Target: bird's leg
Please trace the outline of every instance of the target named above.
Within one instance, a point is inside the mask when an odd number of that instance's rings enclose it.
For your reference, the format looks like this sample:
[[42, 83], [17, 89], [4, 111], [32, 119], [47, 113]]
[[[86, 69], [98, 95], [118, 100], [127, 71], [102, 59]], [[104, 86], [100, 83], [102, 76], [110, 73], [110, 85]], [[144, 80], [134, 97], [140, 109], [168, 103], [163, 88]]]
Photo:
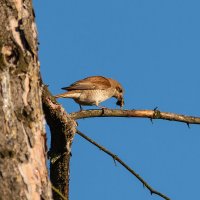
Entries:
[[96, 106], [99, 108], [103, 110], [104, 109], [109, 109], [107, 107], [103, 106]]
[[103, 110], [104, 109], [108, 109], [108, 108], [104, 106], [100, 106], [99, 103], [100, 102], [95, 102], [97, 103], [95, 105], [99, 108]]
[[96, 105], [96, 106], [102, 110], [102, 115], [104, 115], [106, 109], [108, 109], [108, 108], [104, 106]]
[[108, 109], [106, 107], [100, 106], [96, 106], [102, 110], [101, 116], [102, 115], [104, 115], [105, 111], [105, 109]]
[[81, 105], [82, 104], [79, 104], [80, 110], [81, 112], [83, 109]]

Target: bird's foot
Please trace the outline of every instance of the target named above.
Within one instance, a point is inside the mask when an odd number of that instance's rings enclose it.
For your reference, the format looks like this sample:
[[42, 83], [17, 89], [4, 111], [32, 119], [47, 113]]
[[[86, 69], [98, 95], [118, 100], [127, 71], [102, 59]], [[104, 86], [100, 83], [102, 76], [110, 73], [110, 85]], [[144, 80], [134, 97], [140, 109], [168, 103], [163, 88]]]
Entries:
[[80, 109], [79, 112], [83, 111], [83, 109], [81, 105], [79, 104]]

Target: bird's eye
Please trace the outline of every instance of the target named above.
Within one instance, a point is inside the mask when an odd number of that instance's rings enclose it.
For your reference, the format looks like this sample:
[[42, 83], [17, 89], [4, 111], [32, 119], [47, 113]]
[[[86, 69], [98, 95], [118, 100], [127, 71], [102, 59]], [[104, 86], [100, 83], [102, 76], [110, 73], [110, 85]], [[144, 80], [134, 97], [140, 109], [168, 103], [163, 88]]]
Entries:
[[116, 88], [118, 92], [122, 93], [123, 92], [122, 88], [118, 87]]

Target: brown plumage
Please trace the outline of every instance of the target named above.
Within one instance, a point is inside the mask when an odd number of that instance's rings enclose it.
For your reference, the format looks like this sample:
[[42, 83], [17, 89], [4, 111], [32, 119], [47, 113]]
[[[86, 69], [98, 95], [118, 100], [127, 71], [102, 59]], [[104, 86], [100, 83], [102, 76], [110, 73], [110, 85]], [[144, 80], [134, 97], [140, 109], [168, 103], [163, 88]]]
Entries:
[[59, 98], [70, 98], [74, 99], [75, 102], [79, 104], [81, 109], [82, 109], [81, 105], [86, 105], [90, 106], [95, 105], [99, 107], [102, 107], [98, 105], [104, 101], [112, 97], [116, 98], [117, 99], [117, 103], [115, 103], [121, 107], [123, 107], [124, 103], [123, 94], [124, 91], [120, 83], [115, 80], [101, 76], [93, 76], [77, 81], [68, 87], [61, 88], [64, 90], [67, 90], [67, 92], [60, 94], [59, 94], [54, 97]]

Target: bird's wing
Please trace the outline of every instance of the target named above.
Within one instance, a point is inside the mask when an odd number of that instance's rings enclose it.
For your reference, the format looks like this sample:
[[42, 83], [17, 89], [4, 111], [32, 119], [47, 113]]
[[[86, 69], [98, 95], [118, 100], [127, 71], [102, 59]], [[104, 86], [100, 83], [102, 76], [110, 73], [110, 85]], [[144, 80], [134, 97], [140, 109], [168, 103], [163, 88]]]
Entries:
[[64, 90], [69, 90], [67, 91], [76, 90], [88, 90], [103, 89], [101, 90], [107, 89], [111, 87], [110, 81], [106, 78], [102, 76], [91, 76], [93, 77], [89, 77], [82, 80], [80, 80], [72, 84], [68, 87], [61, 88]]

